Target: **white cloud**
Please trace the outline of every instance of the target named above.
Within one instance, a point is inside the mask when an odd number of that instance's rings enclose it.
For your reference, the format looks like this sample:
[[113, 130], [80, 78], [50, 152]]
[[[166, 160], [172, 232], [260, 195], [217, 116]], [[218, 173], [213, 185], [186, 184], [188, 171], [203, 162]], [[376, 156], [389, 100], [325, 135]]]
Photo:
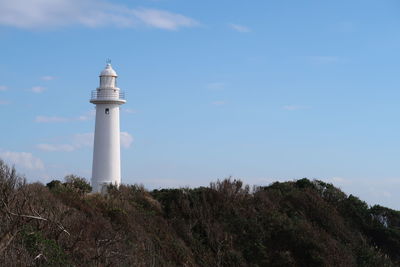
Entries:
[[70, 143], [68, 144], [49, 144], [45, 143], [39, 144], [36, 147], [40, 150], [50, 152], [70, 152], [86, 147], [91, 147], [93, 146], [94, 134], [92, 133], [85, 133], [81, 134], [76, 134], [71, 137], [68, 138]]
[[94, 133], [84, 133], [80, 134], [75, 134], [73, 137], [73, 146], [77, 148], [88, 147], [89, 147], [93, 146], [94, 140]]
[[334, 177], [329, 180], [331, 180], [333, 184], [342, 185], [346, 185], [351, 184], [351, 181], [348, 179], [340, 177]]
[[121, 146], [126, 149], [130, 147], [133, 141], [133, 139], [132, 135], [127, 132], [121, 132], [120, 134], [120, 138]]
[[127, 108], [122, 110], [125, 111], [123, 112], [130, 114], [136, 114], [137, 112], [138, 111], [133, 109]]
[[292, 111], [301, 110], [307, 109], [311, 108], [307, 106], [295, 105], [284, 105], [282, 108], [285, 110]]
[[31, 88], [31, 91], [35, 93], [41, 93], [47, 89], [41, 86], [35, 86]]
[[70, 152], [75, 150], [76, 149], [74, 146], [67, 144], [61, 144], [57, 145], [49, 144], [39, 144], [38, 143], [37, 148], [44, 151], [54, 152], [52, 151], [61, 151]]
[[4, 91], [8, 90], [8, 87], [4, 85], [0, 85], [0, 91]]
[[229, 24], [229, 27], [234, 30], [241, 33], [246, 33], [251, 32], [251, 29], [245, 26], [236, 24]]
[[[81, 133], [79, 134], [75, 134], [68, 138], [67, 142], [63, 144], [49, 144], [43, 143], [36, 146], [39, 150], [50, 152], [70, 152], [75, 151], [82, 148], [89, 147], [93, 147], [94, 139], [94, 133]], [[120, 137], [121, 147], [127, 149], [132, 145], [133, 141], [133, 136], [127, 132], [121, 132]]]
[[94, 110], [92, 110], [76, 118], [73, 118], [70, 120], [75, 121], [73, 120], [82, 121], [87, 121], [93, 119], [95, 117], [96, 111]]
[[226, 102], [224, 101], [214, 101], [210, 104], [217, 106], [221, 106], [226, 104]]
[[40, 123], [58, 123], [62, 122], [79, 121], [85, 121], [93, 119], [95, 115], [95, 110], [91, 110], [91, 111], [77, 117], [72, 118], [55, 116], [36, 116], [35, 121], [35, 122]]
[[41, 159], [34, 157], [31, 153], [25, 152], [18, 152], [4, 151], [0, 151], [0, 157], [5, 161], [11, 164], [15, 164], [18, 167], [27, 169], [32, 170], [42, 170], [44, 169], [44, 165]]
[[48, 81], [50, 81], [56, 79], [56, 77], [54, 76], [43, 76], [42, 75], [41, 80]]
[[148, 26], [162, 29], [171, 30], [176, 30], [181, 27], [192, 27], [198, 25], [196, 21], [192, 19], [179, 14], [171, 13], [166, 11], [154, 9], [148, 9], [142, 8], [140, 9], [132, 10], [132, 14], [133, 14], [145, 24]]
[[7, 0], [0, 0], [0, 24], [19, 28], [32, 29], [51, 28], [70, 25], [82, 25], [88, 27], [115, 26], [120, 27], [130, 27], [142, 25], [161, 29], [172, 30], [176, 30], [183, 27], [192, 27], [198, 24], [195, 20], [182, 15], [161, 10], [141, 8], [133, 9], [100, 0], [15, 0], [11, 1]]
[[38, 116], [35, 118], [35, 122], [41, 123], [45, 123], [60, 122], [65, 122], [69, 120], [68, 118], [53, 116]]
[[5, 105], [9, 104], [9, 102], [2, 100], [0, 100], [0, 105]]
[[77, 116], [76, 120], [81, 121], [86, 121], [92, 119], [92, 117], [86, 115], [82, 115], [78, 117]]

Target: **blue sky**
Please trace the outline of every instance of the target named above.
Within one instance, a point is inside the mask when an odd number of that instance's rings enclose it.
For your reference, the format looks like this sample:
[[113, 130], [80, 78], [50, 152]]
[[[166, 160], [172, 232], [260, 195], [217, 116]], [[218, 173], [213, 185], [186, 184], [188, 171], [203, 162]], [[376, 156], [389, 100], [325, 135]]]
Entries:
[[0, 116], [2, 123], [0, 135], [0, 158], [15, 165], [31, 181], [47, 182], [73, 173], [90, 178], [91, 171], [94, 106], [89, 103], [90, 91], [98, 87], [98, 76], [108, 57], [119, 75], [118, 86], [126, 92], [128, 101], [121, 109], [122, 153], [122, 174], [124, 183], [142, 183], [149, 189], [156, 188], [207, 185], [212, 181], [231, 176], [250, 184], [265, 185], [277, 180], [282, 181], [308, 177], [330, 182], [372, 204], [381, 204], [400, 210], [400, 137], [400, 78], [400, 34], [400, 3], [396, 1], [355, 0], [321, 1], [314, 0], [298, 1], [225, 1], [144, 0], [138, 1], [62, 0], [0, 0]]

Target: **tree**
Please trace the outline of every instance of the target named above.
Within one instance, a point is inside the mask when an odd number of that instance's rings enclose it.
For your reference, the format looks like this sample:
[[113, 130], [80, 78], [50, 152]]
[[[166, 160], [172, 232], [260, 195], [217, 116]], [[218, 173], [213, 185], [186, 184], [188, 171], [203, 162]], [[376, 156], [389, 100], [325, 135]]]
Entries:
[[88, 193], [92, 191], [92, 187], [91, 186], [85, 178], [71, 174], [66, 176], [65, 176], [64, 180], [65, 180], [64, 186], [67, 188], [72, 190], [80, 194], [83, 194]]

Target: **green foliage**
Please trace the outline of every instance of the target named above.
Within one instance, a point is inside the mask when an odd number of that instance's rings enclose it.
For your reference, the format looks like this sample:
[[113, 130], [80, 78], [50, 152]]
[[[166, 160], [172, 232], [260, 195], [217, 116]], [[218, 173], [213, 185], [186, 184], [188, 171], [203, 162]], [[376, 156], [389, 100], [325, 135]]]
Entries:
[[0, 262], [6, 266], [30, 266], [34, 265], [53, 266], [271, 266], [400, 266], [400, 212], [379, 206], [371, 207], [353, 195], [348, 196], [331, 184], [316, 180], [311, 181], [306, 178], [289, 182], [277, 182], [267, 186], [255, 187], [252, 191], [239, 180], [228, 179], [219, 180], [208, 187], [153, 190], [149, 192], [140, 185], [109, 186], [106, 194], [86, 194], [91, 188], [82, 177], [68, 176], [64, 183], [54, 180], [45, 186], [38, 184], [28, 184], [12, 169], [0, 162]]
[[304, 179], [297, 180], [295, 183], [295, 186], [302, 189], [309, 188], [314, 189], [315, 187], [314, 183], [306, 178], [302, 178]]
[[55, 240], [48, 239], [44, 237], [42, 233], [34, 230], [29, 227], [25, 227], [21, 234], [22, 241], [26, 249], [34, 259], [35, 265], [44, 266], [70, 266], [67, 256], [61, 247], [57, 243]]
[[87, 182], [85, 178], [74, 175], [70, 174], [72, 175], [69, 175], [65, 176], [64, 180], [65, 180], [64, 186], [68, 188], [81, 194], [83, 194], [88, 193], [92, 191], [92, 189], [91, 185]]
[[57, 180], [52, 180], [52, 181], [46, 184], [46, 188], [47, 187], [51, 190], [56, 190], [61, 188], [62, 186], [63, 188], [63, 185], [61, 181]]
[[64, 177], [64, 183], [58, 180], [53, 180], [45, 185], [51, 191], [55, 193], [61, 193], [77, 194], [81, 196], [85, 194], [92, 192], [92, 188], [85, 178], [74, 175], [71, 174]]

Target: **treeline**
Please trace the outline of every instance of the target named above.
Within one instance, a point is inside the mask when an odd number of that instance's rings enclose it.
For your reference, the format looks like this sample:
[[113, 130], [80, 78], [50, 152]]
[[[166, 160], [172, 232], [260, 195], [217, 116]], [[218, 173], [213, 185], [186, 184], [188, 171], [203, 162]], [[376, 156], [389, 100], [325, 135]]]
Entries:
[[137, 185], [114, 187], [110, 186], [107, 195], [91, 194], [89, 184], [82, 178], [70, 175], [63, 181], [53, 181], [46, 185], [38, 183], [29, 184], [12, 168], [0, 161], [0, 266], [308, 266], [400, 266], [400, 212], [380, 206], [370, 207], [355, 196], [348, 196], [336, 187], [321, 181], [304, 179], [291, 182], [276, 183], [261, 187], [244, 186], [241, 181], [228, 179], [211, 183], [209, 187], [170, 189], [148, 191]]

